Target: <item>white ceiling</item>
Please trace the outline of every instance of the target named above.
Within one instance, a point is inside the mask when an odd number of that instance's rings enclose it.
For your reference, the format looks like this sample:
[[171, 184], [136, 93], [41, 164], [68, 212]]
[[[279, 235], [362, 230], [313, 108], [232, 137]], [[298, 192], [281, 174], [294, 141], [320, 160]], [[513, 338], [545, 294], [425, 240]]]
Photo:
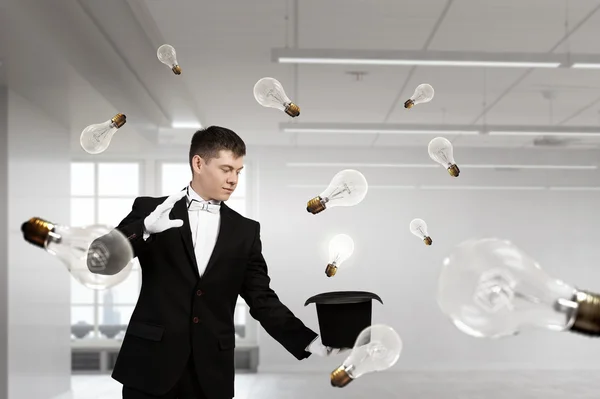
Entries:
[[[62, 0], [51, 5], [40, 0], [19, 0], [21, 26], [33, 26], [76, 72], [120, 112], [127, 113], [129, 123], [161, 127], [157, 136], [187, 145], [193, 129], [170, 129], [170, 124], [199, 121], [204, 125], [217, 124], [235, 129], [250, 145], [320, 145], [374, 147], [426, 145], [431, 135], [282, 133], [279, 128], [281, 122], [307, 123], [521, 125], [595, 126], [600, 124], [600, 70], [556, 69], [275, 64], [271, 59], [273, 48], [345, 49], [350, 50], [423, 50], [600, 54], [600, 0], [285, 0], [222, 0], [216, 1], [180, 0]], [[251, 91], [255, 82], [265, 76], [277, 77], [292, 100], [301, 107], [301, 115], [293, 120], [282, 112], [258, 106]], [[531, 147], [534, 137], [453, 136], [453, 141], [465, 146]], [[402, 105], [419, 83], [429, 83], [436, 89], [434, 101], [406, 110]], [[175, 47], [183, 73], [178, 77], [156, 59], [156, 48], [166, 42]], [[573, 144], [580, 147], [600, 147], [600, 137], [579, 138]], [[347, 72], [365, 72], [360, 81]], [[109, 119], [102, 114], [96, 120]]]

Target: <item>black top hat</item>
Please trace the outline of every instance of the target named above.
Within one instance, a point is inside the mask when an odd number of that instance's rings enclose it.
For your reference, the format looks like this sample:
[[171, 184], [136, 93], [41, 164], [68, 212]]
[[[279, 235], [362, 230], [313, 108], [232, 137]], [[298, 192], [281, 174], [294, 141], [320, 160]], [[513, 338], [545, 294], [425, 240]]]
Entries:
[[377, 295], [369, 292], [357, 291], [340, 291], [318, 294], [306, 300], [304, 307], [311, 303], [316, 303], [321, 340], [323, 345], [335, 348], [353, 348], [357, 337], [363, 330], [371, 325], [372, 306], [370, 302], [374, 299], [383, 304], [381, 298]]

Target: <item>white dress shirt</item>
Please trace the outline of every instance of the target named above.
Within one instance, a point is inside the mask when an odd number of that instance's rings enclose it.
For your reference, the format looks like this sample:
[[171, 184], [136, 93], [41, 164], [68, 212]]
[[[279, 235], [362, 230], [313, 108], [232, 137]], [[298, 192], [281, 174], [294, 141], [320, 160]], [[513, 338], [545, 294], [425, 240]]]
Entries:
[[[217, 239], [220, 226], [220, 213], [216, 213], [200, 210], [188, 211], [191, 232], [196, 260], [200, 277], [202, 277], [215, 246]], [[188, 188], [188, 194], [186, 197], [186, 202], [188, 206], [192, 200], [196, 200], [200, 202], [207, 202], [194, 191], [190, 185]], [[210, 203], [217, 204], [221, 201], [211, 200]]]

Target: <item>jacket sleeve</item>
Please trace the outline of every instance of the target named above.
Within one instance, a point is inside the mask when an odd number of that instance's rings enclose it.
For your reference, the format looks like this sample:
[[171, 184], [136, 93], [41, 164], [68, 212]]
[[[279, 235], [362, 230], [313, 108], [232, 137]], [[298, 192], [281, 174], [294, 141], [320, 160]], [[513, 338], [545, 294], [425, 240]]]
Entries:
[[153, 237], [151, 236], [146, 240], [143, 239], [144, 225], [144, 219], [150, 214], [153, 209], [147, 211], [143, 206], [144, 199], [142, 197], [138, 197], [134, 201], [131, 212], [122, 220], [116, 228], [118, 230], [125, 235], [131, 244], [134, 252], [134, 257], [138, 257], [146, 251], [152, 243]]
[[241, 291], [241, 295], [248, 305], [251, 316], [259, 321], [268, 334], [276, 340], [299, 360], [309, 357], [310, 353], [305, 350], [311, 342], [317, 337], [316, 333], [304, 325], [279, 299], [277, 295], [270, 287], [270, 279], [266, 262], [262, 254], [262, 246], [260, 238], [260, 224], [257, 223], [255, 236]]

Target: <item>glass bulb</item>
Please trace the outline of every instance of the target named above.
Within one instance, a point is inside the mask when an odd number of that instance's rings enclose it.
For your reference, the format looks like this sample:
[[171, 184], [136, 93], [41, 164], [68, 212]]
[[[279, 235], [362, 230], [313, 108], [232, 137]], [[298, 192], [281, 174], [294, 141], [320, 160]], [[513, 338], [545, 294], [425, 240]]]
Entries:
[[366, 179], [362, 173], [356, 170], [351, 169], [347, 169], [339, 172], [333, 177], [329, 185], [319, 196], [309, 200], [307, 207], [307, 211], [315, 214], [327, 208], [331, 208], [339, 206], [354, 206], [361, 202], [366, 196], [368, 189], [368, 185]]
[[32, 218], [21, 226], [25, 240], [34, 245], [42, 248], [62, 261], [75, 280], [87, 288], [101, 290], [116, 286], [128, 277], [132, 268], [133, 250], [129, 241], [120, 231], [104, 225], [96, 225], [81, 227], [73, 227], [54, 224], [40, 218]]
[[472, 336], [493, 338], [514, 335], [530, 327], [540, 328], [557, 331], [563, 331], [574, 326], [577, 304], [574, 300], [576, 292], [575, 288], [546, 274], [537, 262], [509, 241], [492, 238], [464, 241], [444, 260], [438, 283], [438, 303], [443, 313], [450, 317], [458, 329]]
[[385, 370], [393, 366], [399, 358], [403, 345], [401, 338], [394, 329], [386, 325], [380, 324], [375, 324], [364, 329], [357, 338], [351, 353], [338, 368], [331, 373], [331, 385], [338, 387], [343, 387], [353, 380], [369, 373]]
[[352, 255], [354, 250], [354, 242], [351, 237], [345, 234], [338, 234], [331, 239], [329, 245], [329, 263], [326, 269], [326, 273], [328, 277], [332, 277], [336, 272], [338, 267]]
[[178, 75], [181, 74], [181, 69], [176, 58], [176, 51], [172, 46], [167, 44], [163, 44], [158, 48], [157, 52], [157, 56], [160, 61], [161, 62], [171, 68], [174, 73]]
[[434, 96], [434, 90], [432, 86], [428, 84], [420, 84], [415, 90], [412, 96], [404, 104], [405, 108], [410, 108], [417, 104], [426, 103], [432, 100]]
[[428, 153], [431, 159], [438, 163], [447, 169], [452, 176], [457, 177], [460, 172], [458, 167], [455, 162], [453, 154], [453, 147], [450, 141], [443, 137], [436, 137], [429, 142], [428, 147]]
[[421, 219], [416, 218], [411, 221], [409, 226], [411, 233], [423, 240], [427, 245], [431, 245], [432, 241], [428, 234], [427, 229], [427, 225], [425, 221]]
[[291, 102], [291, 101], [284, 91], [283, 87], [279, 81], [273, 78], [265, 77], [256, 82], [253, 90], [256, 101], [264, 107], [276, 108], [287, 113], [291, 116], [294, 117], [299, 115], [299, 107]]
[[113, 136], [118, 129], [126, 123], [126, 116], [122, 114], [117, 114], [115, 117], [103, 123], [90, 125], [83, 130], [80, 136], [80, 145], [85, 151], [91, 154], [98, 154], [104, 152], [109, 146]]

